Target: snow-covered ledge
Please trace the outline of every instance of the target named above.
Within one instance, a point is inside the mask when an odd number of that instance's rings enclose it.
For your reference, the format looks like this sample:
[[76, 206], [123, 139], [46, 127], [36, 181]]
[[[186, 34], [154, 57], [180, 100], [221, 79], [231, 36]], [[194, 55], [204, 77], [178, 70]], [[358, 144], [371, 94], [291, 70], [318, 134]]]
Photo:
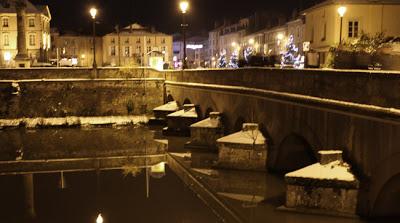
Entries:
[[152, 124], [156, 125], [159, 124], [163, 124], [163, 126], [166, 122], [167, 116], [168, 115], [175, 112], [179, 110], [179, 105], [177, 101], [171, 101], [163, 105], [157, 107], [153, 109], [153, 111], [154, 117], [149, 120], [149, 124], [152, 125]]
[[167, 125], [168, 126], [163, 129], [163, 133], [167, 135], [183, 135], [187, 136], [190, 135], [190, 125], [198, 121], [199, 117], [196, 105], [192, 104], [183, 104], [183, 109], [172, 113], [168, 115], [167, 116]]
[[342, 151], [338, 150], [324, 150], [319, 152], [319, 162], [295, 171], [285, 174], [285, 180], [287, 185], [286, 198], [286, 208], [309, 212], [313, 212], [338, 215], [355, 215], [356, 212], [359, 182], [352, 172], [349, 164], [342, 161]]
[[224, 168], [238, 169], [247, 170], [257, 170], [264, 171], [266, 170], [267, 152], [266, 138], [263, 135], [259, 129], [258, 124], [254, 123], [244, 123], [241, 131], [232, 134], [218, 139], [217, 143], [219, 155], [218, 156], [218, 166]]
[[190, 127], [190, 132], [191, 137], [189, 142], [185, 146], [188, 148], [195, 148], [213, 150], [217, 149], [216, 143], [217, 139], [223, 137], [223, 127], [221, 119], [221, 113], [217, 112], [210, 112], [209, 118], [203, 120], [193, 124]]

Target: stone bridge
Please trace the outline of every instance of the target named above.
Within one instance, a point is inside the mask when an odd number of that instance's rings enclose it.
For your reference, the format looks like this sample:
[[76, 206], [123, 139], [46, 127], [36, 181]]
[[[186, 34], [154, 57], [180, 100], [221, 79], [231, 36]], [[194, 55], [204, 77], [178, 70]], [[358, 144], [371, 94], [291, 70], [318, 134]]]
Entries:
[[352, 164], [354, 171], [361, 180], [361, 190], [358, 211], [361, 215], [377, 216], [384, 215], [400, 215], [400, 144], [400, 73], [333, 70], [308, 70], [250, 68], [235, 70], [191, 70], [165, 73], [166, 82], [166, 100], [176, 100], [181, 103], [193, 103], [199, 105], [203, 118], [211, 111], [223, 112], [227, 133], [239, 130], [243, 122], [258, 122], [264, 133], [268, 137], [269, 151], [268, 165], [270, 170], [286, 171], [300, 168], [314, 162], [318, 149], [343, 149], [345, 160]]
[[[299, 168], [314, 162], [318, 150], [327, 149], [340, 149], [344, 151], [344, 159], [352, 165], [361, 182], [361, 191], [359, 201], [358, 212], [362, 215], [372, 216], [400, 214], [400, 133], [400, 73], [335, 70], [311, 70], [249, 68], [233, 70], [195, 70], [158, 72], [150, 69], [110, 69], [102, 68], [95, 74], [89, 69], [42, 69], [0, 70], [0, 119], [27, 117], [52, 117], [72, 115], [82, 116], [138, 114], [172, 99], [182, 104], [191, 102], [199, 105], [203, 118], [211, 111], [223, 112], [227, 134], [239, 130], [243, 122], [258, 122], [268, 140], [269, 148], [268, 168], [272, 171], [287, 171]], [[15, 91], [20, 91], [20, 95], [14, 95]]]

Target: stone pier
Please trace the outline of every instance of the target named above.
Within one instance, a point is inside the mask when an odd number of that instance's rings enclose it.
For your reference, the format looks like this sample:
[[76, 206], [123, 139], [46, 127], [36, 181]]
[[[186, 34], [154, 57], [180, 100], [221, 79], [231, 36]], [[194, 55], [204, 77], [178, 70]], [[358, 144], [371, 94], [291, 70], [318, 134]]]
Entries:
[[346, 216], [355, 216], [356, 212], [358, 193], [359, 183], [355, 176], [351, 173], [349, 165], [342, 161], [342, 151], [333, 150], [327, 151], [319, 151], [319, 162], [296, 171], [289, 173], [285, 175], [285, 180], [287, 184], [286, 201], [285, 208], [296, 211], [312, 213]]
[[216, 151], [217, 145], [216, 143], [217, 139], [223, 137], [223, 131], [224, 133], [223, 125], [221, 119], [221, 113], [217, 112], [211, 112], [209, 118], [203, 120], [193, 124], [190, 127], [190, 132], [191, 137], [189, 142], [184, 146], [187, 148], [199, 149], [204, 150], [211, 150]]
[[219, 153], [218, 158], [218, 167], [233, 169], [250, 170], [266, 171], [267, 153], [267, 149], [266, 140], [262, 133], [260, 132], [258, 124], [254, 123], [244, 123], [241, 131], [232, 134], [221, 138], [217, 140], [218, 149]]
[[193, 104], [183, 104], [183, 109], [173, 113], [167, 115], [167, 125], [168, 126], [163, 129], [163, 133], [166, 135], [176, 135], [189, 136], [190, 134], [190, 125], [197, 122], [199, 120], [199, 116], [197, 111], [197, 107]]

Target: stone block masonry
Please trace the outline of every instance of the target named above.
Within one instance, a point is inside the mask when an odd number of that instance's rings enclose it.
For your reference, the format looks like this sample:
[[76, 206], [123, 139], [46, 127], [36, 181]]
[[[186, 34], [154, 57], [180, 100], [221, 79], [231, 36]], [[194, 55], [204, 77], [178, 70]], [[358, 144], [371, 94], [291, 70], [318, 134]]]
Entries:
[[158, 105], [163, 104], [164, 98], [163, 92], [164, 80], [161, 73], [150, 69], [120, 69], [99, 69], [97, 78], [91, 77], [92, 73], [90, 69], [22, 69], [16, 70], [8, 69], [0, 70], [0, 119], [8, 119], [42, 117], [90, 116], [115, 116], [136, 115], [149, 113], [152, 109]]

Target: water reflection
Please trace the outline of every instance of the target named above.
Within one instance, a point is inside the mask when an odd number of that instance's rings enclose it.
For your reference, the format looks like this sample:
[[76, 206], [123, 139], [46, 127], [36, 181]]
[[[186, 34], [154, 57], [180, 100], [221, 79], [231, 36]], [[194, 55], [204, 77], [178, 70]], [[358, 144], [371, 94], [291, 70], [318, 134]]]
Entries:
[[[38, 173], [19, 175], [6, 175], [0, 176], [0, 196], [2, 197], [0, 217], [2, 222], [90, 222], [96, 222], [101, 213], [104, 222], [166, 222], [166, 218], [170, 222], [219, 222], [218, 218], [188, 189], [184, 187], [178, 177], [168, 169], [164, 162], [145, 168], [141, 168], [140, 172], [134, 170], [135, 176], [129, 169], [129, 174], [125, 174], [127, 169], [120, 169], [93, 171], [87, 171], [52, 173]], [[59, 184], [61, 175], [68, 184], [68, 187], [60, 188]], [[146, 171], [150, 177], [146, 178]]]

